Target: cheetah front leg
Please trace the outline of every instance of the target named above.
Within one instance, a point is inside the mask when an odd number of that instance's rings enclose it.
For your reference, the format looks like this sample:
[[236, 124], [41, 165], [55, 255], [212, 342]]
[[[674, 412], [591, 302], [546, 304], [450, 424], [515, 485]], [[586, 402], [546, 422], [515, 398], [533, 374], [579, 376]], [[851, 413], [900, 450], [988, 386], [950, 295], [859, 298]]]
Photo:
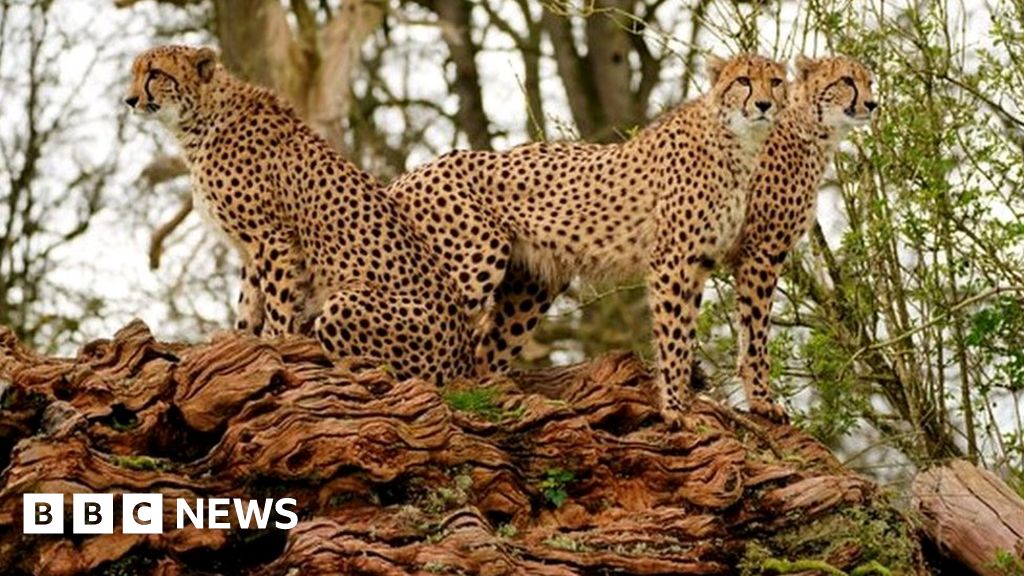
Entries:
[[250, 262], [245, 262], [241, 268], [241, 287], [235, 325], [236, 330], [248, 332], [257, 336], [262, 334], [264, 322], [265, 302], [264, 296], [260, 289], [260, 278], [254, 265]]
[[697, 317], [701, 303], [704, 285], [715, 265], [712, 259], [691, 254], [685, 256], [672, 249], [663, 249], [658, 241], [651, 271], [649, 299], [652, 311], [653, 333], [658, 353], [658, 379], [660, 410], [665, 421], [674, 426], [679, 425], [692, 397], [690, 386], [697, 335], [696, 326]]
[[478, 332], [479, 336], [475, 356], [477, 374], [482, 376], [507, 372], [510, 368], [512, 360], [521, 353], [542, 316], [546, 313], [555, 297], [568, 286], [564, 285], [555, 288], [549, 287], [547, 283], [536, 277], [520, 264], [512, 262], [493, 295], [493, 305], [486, 315]]
[[770, 362], [767, 348], [773, 295], [786, 256], [785, 252], [770, 254], [759, 250], [744, 252], [734, 272], [735, 287], [739, 328], [737, 370], [744, 385], [746, 397], [751, 411], [777, 421], [786, 421], [786, 416], [783, 408], [773, 401], [769, 388]]
[[262, 336], [267, 337], [301, 333], [308, 320], [306, 306], [312, 287], [312, 282], [305, 264], [304, 254], [296, 243], [289, 236], [277, 231], [266, 235], [254, 259], [260, 282], [260, 291], [264, 299], [264, 322]]

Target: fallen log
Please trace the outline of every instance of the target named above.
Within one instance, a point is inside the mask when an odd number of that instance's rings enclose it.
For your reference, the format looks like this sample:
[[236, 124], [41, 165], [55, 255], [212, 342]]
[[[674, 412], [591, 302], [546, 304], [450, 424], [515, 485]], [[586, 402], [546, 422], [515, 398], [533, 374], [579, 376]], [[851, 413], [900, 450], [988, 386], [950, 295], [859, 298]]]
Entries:
[[1024, 500], [993, 473], [979, 468], [964, 460], [957, 460], [922, 472], [914, 479], [913, 490], [915, 504], [922, 519], [923, 528], [938, 549], [980, 576], [1003, 576], [1024, 573]]
[[[658, 418], [652, 377], [635, 355], [615, 352], [585, 364], [482, 380], [459, 380], [440, 388], [420, 380], [396, 381], [387, 370], [355, 359], [337, 365], [326, 358], [315, 341], [296, 337], [269, 343], [234, 332], [218, 334], [210, 342], [191, 346], [157, 342], [142, 322], [133, 322], [110, 339], [90, 343], [73, 359], [48, 358], [26, 349], [0, 327], [0, 455], [5, 466], [0, 481], [0, 573], [58, 575], [95, 573], [122, 574], [483, 574], [591, 575], [596, 574], [772, 574], [825, 566], [833, 572], [927, 574], [913, 528], [876, 485], [839, 465], [827, 449], [796, 428], [747, 415], [740, 417], [709, 401], [696, 402], [682, 431], [669, 430]], [[295, 498], [300, 522], [291, 530], [245, 530], [233, 517], [231, 530], [177, 529], [172, 506], [165, 506], [162, 534], [22, 535], [22, 495], [27, 492], [161, 493], [167, 502], [174, 498]]]

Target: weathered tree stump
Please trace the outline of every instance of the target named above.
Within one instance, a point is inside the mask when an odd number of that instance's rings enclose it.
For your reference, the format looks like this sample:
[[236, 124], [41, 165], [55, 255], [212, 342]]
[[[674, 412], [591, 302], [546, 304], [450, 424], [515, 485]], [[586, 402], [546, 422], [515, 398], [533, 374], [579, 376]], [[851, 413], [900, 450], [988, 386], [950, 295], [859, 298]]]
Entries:
[[923, 520], [923, 528], [938, 548], [977, 574], [999, 576], [1024, 573], [1024, 501], [996, 476], [963, 460], [956, 460], [946, 465], [926, 470], [917, 476], [913, 484], [914, 500]]
[[[318, 574], [768, 574], [807, 564], [868, 573], [878, 565], [900, 574], [926, 574], [915, 532], [873, 483], [844, 469], [824, 447], [795, 428], [747, 416], [739, 419], [710, 402], [697, 402], [683, 432], [666, 429], [653, 406], [654, 386], [643, 364], [630, 354], [610, 354], [587, 364], [489, 380], [452, 382], [441, 389], [420, 380], [396, 381], [387, 371], [356, 359], [338, 366], [328, 360], [313, 340], [296, 338], [271, 343], [236, 333], [220, 333], [209, 343], [192, 346], [157, 342], [141, 322], [133, 322], [110, 340], [92, 342], [73, 359], [46, 358], [27, 350], [0, 328], [0, 466], [0, 573], [9, 574]], [[168, 499], [178, 497], [297, 498], [300, 523], [291, 530], [175, 530], [173, 505], [165, 505], [165, 533], [156, 535], [26, 536], [21, 531], [22, 494], [26, 492], [160, 492]]]

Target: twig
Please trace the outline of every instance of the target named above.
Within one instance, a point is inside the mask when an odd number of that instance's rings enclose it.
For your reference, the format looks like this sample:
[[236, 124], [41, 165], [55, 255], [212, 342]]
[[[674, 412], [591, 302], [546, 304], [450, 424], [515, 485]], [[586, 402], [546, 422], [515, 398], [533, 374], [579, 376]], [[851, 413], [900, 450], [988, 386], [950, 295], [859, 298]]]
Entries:
[[784, 453], [778, 445], [765, 430], [763, 426], [729, 406], [716, 401], [713, 399], [704, 395], [699, 395], [698, 398], [703, 401], [713, 410], [721, 416], [729, 420], [735, 425], [746, 429], [753, 433], [760, 441], [767, 445], [776, 458], [781, 459], [785, 458]]
[[193, 209], [193, 198], [189, 194], [183, 201], [178, 210], [172, 218], [154, 231], [151, 238], [149, 252], [149, 261], [150, 269], [154, 270], [158, 269], [162, 255], [164, 242], [169, 235], [175, 231]]
[[1024, 286], [1006, 286], [1004, 287], [995, 287], [962, 300], [952, 306], [944, 313], [932, 318], [926, 322], [892, 338], [865, 346], [856, 351], [847, 362], [847, 366], [851, 365], [863, 354], [867, 352], [877, 350], [891, 346], [915, 335], [944, 321], [955, 313], [976, 303], [1001, 294], [1012, 292], [1024, 292]]

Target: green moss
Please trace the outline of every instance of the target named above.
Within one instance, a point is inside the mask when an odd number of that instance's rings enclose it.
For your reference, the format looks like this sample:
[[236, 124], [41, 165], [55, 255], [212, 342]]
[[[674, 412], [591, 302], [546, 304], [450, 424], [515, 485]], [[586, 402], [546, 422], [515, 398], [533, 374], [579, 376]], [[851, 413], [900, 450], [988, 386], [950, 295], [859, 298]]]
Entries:
[[496, 531], [496, 535], [500, 538], [507, 539], [511, 539], [515, 538], [518, 534], [518, 530], [514, 524], [508, 523], [504, 523], [499, 526]]
[[526, 409], [520, 407], [512, 410], [507, 410], [502, 407], [499, 401], [500, 393], [499, 389], [482, 387], [463, 390], [444, 392], [442, 396], [446, 403], [454, 410], [476, 414], [490, 421], [495, 422], [511, 419], [519, 419]]
[[572, 552], [588, 552], [592, 551], [592, 548], [566, 535], [559, 534], [543, 541], [543, 544], [552, 548], [555, 548]]
[[467, 475], [461, 474], [454, 477], [450, 486], [442, 486], [427, 494], [423, 501], [422, 506], [424, 512], [434, 515], [440, 514], [450, 509], [461, 507], [467, 503], [470, 495], [469, 490], [472, 486], [472, 478]]
[[164, 471], [171, 468], [170, 462], [147, 456], [112, 456], [112, 462], [119, 467], [135, 470], [150, 471]]
[[[796, 523], [791, 527], [767, 539], [749, 544], [739, 565], [740, 573], [744, 576], [791, 573], [809, 570], [817, 570], [825, 574], [866, 576], [913, 572], [916, 546], [906, 524], [896, 511], [887, 508], [877, 509], [854, 507], [835, 512], [810, 522]], [[850, 546], [858, 546], [861, 552], [857, 565], [849, 573], [828, 564], [827, 559]]]

